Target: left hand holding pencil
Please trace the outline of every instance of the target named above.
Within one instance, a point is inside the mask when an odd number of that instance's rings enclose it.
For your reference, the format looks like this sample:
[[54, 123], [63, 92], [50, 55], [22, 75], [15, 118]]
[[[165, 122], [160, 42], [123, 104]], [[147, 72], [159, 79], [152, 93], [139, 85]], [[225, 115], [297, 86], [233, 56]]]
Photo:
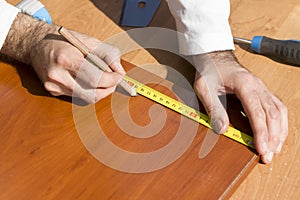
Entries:
[[40, 41], [35, 47], [32, 56], [32, 64], [35, 70], [44, 84], [45, 88], [54, 96], [65, 95], [78, 97], [89, 103], [94, 103], [114, 92], [117, 84], [121, 81], [125, 72], [120, 62], [119, 50], [111, 45], [101, 42], [95, 38], [73, 31], [69, 31], [75, 36], [83, 42], [90, 49], [96, 49], [94, 53], [104, 61], [111, 68], [113, 72], [105, 72], [97, 68], [85, 59], [83, 54], [75, 47], [60, 36], [57, 33], [48, 38], [47, 37]]
[[[120, 63], [120, 53], [118, 49], [108, 44], [104, 43], [93, 37], [73, 31], [66, 31], [79, 40], [87, 48], [88, 55], [85, 54], [72, 44], [67, 39], [58, 33], [59, 27], [35, 19], [22, 13], [19, 13], [13, 23], [2, 47], [0, 53], [21, 62], [32, 66], [41, 80], [45, 88], [54, 96], [64, 95], [78, 97], [89, 103], [94, 103], [107, 96], [115, 90], [116, 85], [120, 85], [132, 96], [136, 96], [136, 91], [132, 88], [123, 79], [125, 72]], [[93, 64], [91, 63], [89, 57], [91, 57], [98, 62]], [[99, 63], [103, 64], [100, 67]]]

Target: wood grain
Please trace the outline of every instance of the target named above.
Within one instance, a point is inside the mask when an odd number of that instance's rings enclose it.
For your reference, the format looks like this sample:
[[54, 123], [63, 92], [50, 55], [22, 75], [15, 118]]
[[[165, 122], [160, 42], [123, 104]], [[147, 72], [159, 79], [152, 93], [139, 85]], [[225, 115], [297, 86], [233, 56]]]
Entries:
[[[244, 47], [237, 46], [235, 53], [242, 64], [264, 81], [272, 92], [273, 92], [287, 105], [289, 113], [289, 135], [281, 153], [274, 158], [273, 162], [269, 165], [257, 165], [244, 182], [230, 199], [280, 199], [289, 200], [299, 199], [300, 195], [299, 164], [300, 163], [299, 134], [300, 121], [297, 115], [300, 108], [299, 98], [300, 94], [299, 82], [300, 70], [298, 67], [290, 66], [279, 63], [269, 58], [255, 54]], [[300, 2], [296, 0], [280, 1], [279, 0], [273, 1], [266, 0], [260, 1], [236, 1], [232, 1], [232, 11], [230, 21], [232, 29], [234, 35], [249, 38], [255, 35], [263, 35], [281, 39], [300, 38], [299, 29], [299, 20], [300, 12], [299, 8]]]
[[[288, 108], [289, 112], [289, 136], [281, 153], [277, 155], [271, 164], [267, 165], [258, 165], [250, 174], [242, 185], [240, 186], [231, 199], [288, 199], [299, 199], [300, 195], [299, 162], [300, 164], [300, 141], [299, 137], [300, 121], [297, 115], [300, 105], [299, 101], [300, 97], [299, 79], [300, 71], [298, 67], [290, 66], [277, 62], [271, 59], [254, 53], [246, 46], [236, 46], [235, 54], [240, 62], [248, 69], [264, 81], [270, 90], [282, 100]], [[300, 4], [299, 0], [288, 0], [284, 1], [278, 0], [256, 0], [250, 1], [230, 0], [231, 4], [231, 9], [230, 22], [233, 35], [250, 39], [256, 35], [263, 35], [280, 39], [300, 39], [299, 30]], [[190, 69], [181, 70], [183, 66], [187, 66], [185, 62], [171, 54], [155, 50], [149, 50], [161, 64], [162, 63], [174, 67], [189, 78]], [[174, 23], [166, 5], [163, 3], [149, 26], [157, 26], [161, 27], [174, 28]], [[105, 11], [106, 9], [100, 2], [97, 6]], [[109, 12], [104, 12], [111, 16]], [[112, 17], [113, 20], [118, 17]]]
[[[16, 65], [16, 69], [2, 63], [1, 77], [12, 77], [1, 80], [0, 89], [2, 97], [0, 125], [1, 129], [0, 182], [1, 192], [0, 199], [117, 199], [195, 199], [200, 197], [213, 199], [226, 198], [234, 191], [238, 184], [256, 164], [258, 157], [247, 148], [225, 137], [221, 137], [215, 147], [208, 156], [202, 159], [198, 159], [198, 153], [207, 129], [188, 119], [172, 111], [161, 107], [154, 109], [150, 122], [147, 112], [155, 103], [140, 96], [130, 99], [128, 106], [118, 105], [125, 102], [130, 98], [121, 92], [117, 92], [95, 105], [86, 105], [72, 104], [66, 99], [59, 99], [48, 96], [40, 84], [31, 85], [26, 88], [22, 86], [15, 70], [21, 68], [25, 71], [19, 71], [20, 76], [37, 83], [36, 78], [30, 68], [23, 69], [21, 65]], [[159, 154], [159, 162], [162, 162], [179, 149], [184, 140], [191, 140], [191, 143], [179, 158], [162, 169], [138, 174], [122, 172], [111, 168], [96, 160], [85, 148], [84, 144], [88, 147], [86, 140], [90, 140], [93, 149], [97, 152], [104, 140], [95, 140], [98, 133], [96, 126], [100, 126], [110, 140], [125, 151], [150, 153], [171, 143], [176, 145], [169, 149], [169, 154]], [[128, 136], [117, 123], [114, 116], [118, 114], [112, 107], [119, 106], [116, 111], [123, 112], [129, 107], [131, 119], [123, 119], [128, 125], [132, 120], [141, 126], [152, 124], [159, 120], [165, 120], [162, 128], [157, 134], [145, 140]], [[174, 85], [139, 68], [130, 70], [133, 66], [128, 63], [123, 62], [130, 76], [142, 82], [151, 81], [151, 86], [169, 95], [174, 97]], [[112, 154], [113, 162], [121, 162], [122, 166], [126, 165], [126, 159], [118, 158], [118, 155]], [[172, 142], [179, 132], [179, 127], [183, 126], [179, 143]], [[89, 109], [94, 107], [97, 120], [95, 125]], [[147, 161], [140, 162], [146, 169], [154, 163]], [[159, 119], [162, 111], [166, 113], [166, 118]], [[38, 94], [34, 95], [29, 92], [34, 87]], [[136, 164], [128, 166], [141, 171], [141, 167], [136, 168]], [[105, 149], [107, 155], [114, 152], [109, 149]], [[197, 137], [191, 139], [193, 130]], [[177, 94], [181, 96], [180, 90], [176, 88]], [[184, 92], [185, 98], [188, 93]], [[146, 133], [140, 131], [141, 135]]]
[[[89, 162], [89, 169], [93, 170], [99, 163], [86, 153], [78, 138], [71, 130], [75, 131], [73, 121], [64, 117], [71, 112], [69, 103], [49, 96], [41, 87], [36, 87], [40, 82], [36, 79], [27, 79], [34, 74], [23, 66], [13, 68], [9, 65], [1, 63], [1, 93], [6, 94], [1, 99], [1, 109], [5, 109], [11, 114], [0, 113], [1, 127], [11, 134], [1, 134], [2, 141], [7, 145], [1, 148], [1, 159], [0, 166], [2, 175], [0, 180], [1, 190], [17, 196], [15, 190], [25, 192], [22, 194], [18, 193], [20, 199], [26, 199], [29, 192], [43, 190], [38, 198], [48, 197], [53, 198], [57, 197], [64, 191], [68, 191], [69, 197], [79, 193], [85, 193], [88, 187], [97, 191], [97, 186], [85, 185], [93, 174], [84, 178], [80, 172], [85, 171], [84, 166]], [[289, 136], [281, 153], [275, 157], [270, 165], [258, 164], [230, 199], [299, 199], [300, 194], [299, 165], [300, 160], [299, 137], [300, 122], [297, 112], [300, 108], [299, 77], [300, 70], [298, 68], [278, 63], [268, 58], [254, 54], [246, 47], [236, 46], [235, 54], [243, 65], [262, 79], [275, 94], [289, 107]], [[281, 39], [300, 38], [298, 29], [299, 25], [299, 0], [293, 0], [261, 0], [249, 1], [231, 0], [231, 13], [230, 22], [234, 36], [250, 38], [255, 35], [264, 35]], [[117, 14], [121, 12], [114, 7], [121, 3], [117, 1], [62, 1], [54, 0], [52, 1], [42, 1], [46, 6], [55, 22], [76, 30], [93, 35], [104, 40], [123, 30], [116, 26], [98, 9], [104, 10], [107, 15], [113, 19], [118, 19]], [[185, 68], [185, 63], [166, 52], [156, 51], [150, 51], [161, 63], [177, 68], [182, 73], [190, 74], [190, 68]], [[152, 56], [141, 49], [122, 56], [123, 58], [139, 66], [149, 63], [156, 63]], [[46, 110], [42, 106], [37, 109], [36, 116], [32, 118], [26, 115], [33, 105], [31, 97], [42, 103], [49, 100], [60, 102], [63, 106]], [[174, 27], [166, 6], [160, 8], [154, 20], [158, 26]], [[17, 124], [37, 128], [28, 134], [20, 131]], [[51, 130], [47, 129], [50, 125], [44, 121], [66, 124]], [[42, 181], [36, 178], [32, 178], [23, 174], [35, 168], [35, 177], [43, 177]], [[154, 73], [166, 75], [166, 70], [162, 68], [157, 68]], [[79, 184], [71, 187], [66, 182], [80, 180]], [[50, 151], [57, 152], [63, 152], [63, 155], [48, 155]], [[56, 130], [62, 131], [60, 140], [56, 139]], [[29, 191], [20, 190], [23, 185], [30, 185]], [[19, 173], [4, 173], [13, 168], [17, 169]], [[20, 118], [27, 118], [31, 123], [20, 122]], [[105, 171], [96, 173], [107, 178]], [[88, 194], [89, 199], [95, 198], [96, 194]], [[106, 4], [106, 9], [111, 10], [107, 12], [101, 3]], [[59, 166], [50, 163], [59, 163], [65, 161]], [[8, 1], [16, 4], [17, 0], [12, 0]], [[66, 174], [73, 173], [72, 177]], [[24, 165], [18, 168], [19, 164]], [[45, 116], [45, 112], [50, 114]], [[18, 110], [24, 111], [19, 113]]]

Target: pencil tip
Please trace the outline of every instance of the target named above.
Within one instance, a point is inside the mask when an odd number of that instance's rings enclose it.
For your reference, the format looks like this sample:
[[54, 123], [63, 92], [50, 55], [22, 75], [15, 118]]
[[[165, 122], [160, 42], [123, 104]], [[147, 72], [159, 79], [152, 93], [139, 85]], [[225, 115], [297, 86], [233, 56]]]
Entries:
[[133, 89], [131, 92], [131, 96], [133, 96], [133, 97], [137, 96], [137, 92]]

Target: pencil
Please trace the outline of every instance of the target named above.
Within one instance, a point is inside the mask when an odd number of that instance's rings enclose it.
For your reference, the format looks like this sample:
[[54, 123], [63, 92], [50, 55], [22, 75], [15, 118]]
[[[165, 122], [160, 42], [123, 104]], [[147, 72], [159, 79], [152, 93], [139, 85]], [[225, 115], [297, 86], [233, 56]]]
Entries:
[[[89, 49], [85, 44], [72, 34], [72, 33], [62, 26], [61, 26], [58, 31], [66, 40], [81, 51], [86, 58], [88, 60], [94, 65], [100, 69], [106, 72], [113, 72], [111, 68], [99, 57], [95, 54], [89, 52]], [[137, 96], [137, 94], [134, 88], [129, 85], [123, 78], [119, 83], [118, 85], [120, 86], [132, 96]]]

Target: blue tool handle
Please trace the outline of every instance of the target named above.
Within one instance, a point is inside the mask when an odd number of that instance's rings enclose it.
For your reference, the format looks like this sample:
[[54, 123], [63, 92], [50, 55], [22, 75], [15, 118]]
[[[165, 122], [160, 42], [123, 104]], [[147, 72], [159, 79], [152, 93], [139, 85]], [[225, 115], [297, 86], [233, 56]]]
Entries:
[[24, 13], [29, 15], [39, 20], [44, 21], [50, 24], [52, 24], [52, 20], [50, 15], [49, 13], [43, 4], [38, 0], [22, 0], [15, 6], [18, 8]]
[[300, 41], [298, 40], [278, 40], [263, 36], [254, 36], [251, 42], [251, 49], [260, 54], [261, 54], [276, 58], [288, 64], [296, 65], [300, 65]]
[[44, 6], [43, 8], [41, 8], [35, 12], [32, 16], [33, 17], [39, 20], [44, 21], [50, 24], [52, 24], [52, 20], [49, 13], [48, 12]]

